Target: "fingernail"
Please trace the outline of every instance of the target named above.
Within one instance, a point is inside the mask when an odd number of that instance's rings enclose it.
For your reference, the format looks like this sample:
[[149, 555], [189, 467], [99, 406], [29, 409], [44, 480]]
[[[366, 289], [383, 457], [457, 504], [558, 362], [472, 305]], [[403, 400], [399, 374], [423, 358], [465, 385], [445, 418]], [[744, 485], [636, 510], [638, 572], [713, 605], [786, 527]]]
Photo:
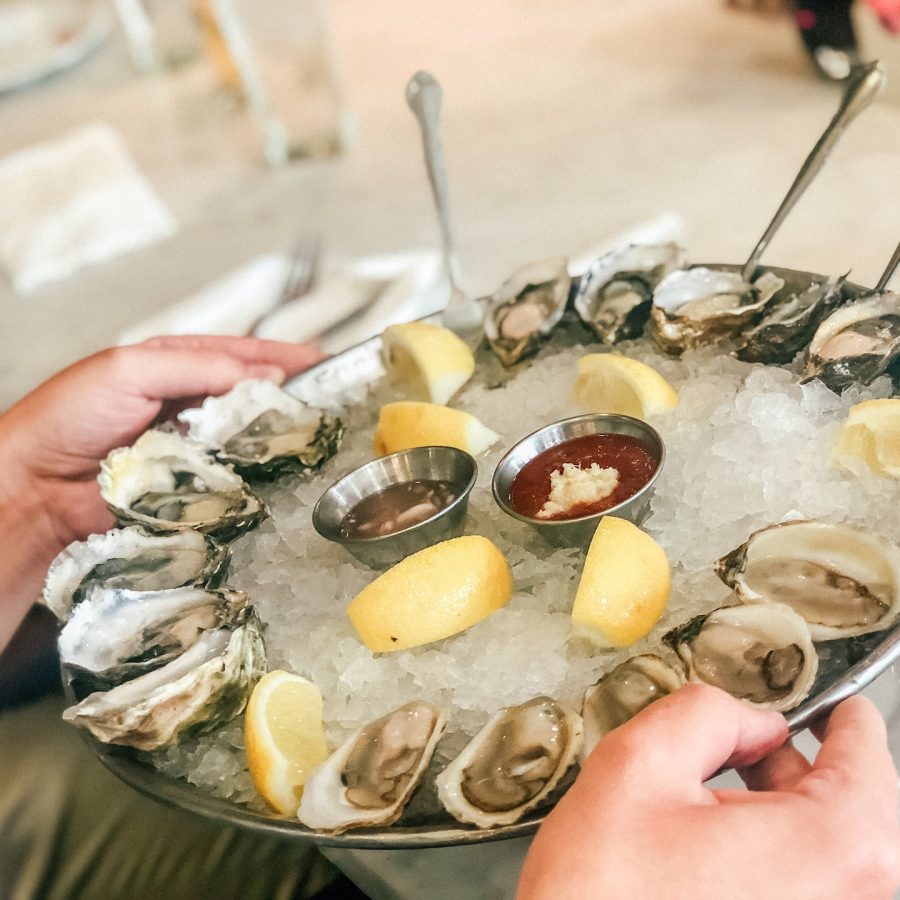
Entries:
[[280, 367], [272, 365], [262, 364], [255, 364], [248, 366], [247, 370], [249, 377], [268, 380], [280, 385], [286, 380], [286, 372]]

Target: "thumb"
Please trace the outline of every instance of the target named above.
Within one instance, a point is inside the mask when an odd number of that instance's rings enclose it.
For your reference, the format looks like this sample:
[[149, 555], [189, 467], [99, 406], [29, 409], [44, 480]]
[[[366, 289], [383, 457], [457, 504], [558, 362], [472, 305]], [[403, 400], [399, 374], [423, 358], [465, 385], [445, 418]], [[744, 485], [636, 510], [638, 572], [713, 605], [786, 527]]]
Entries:
[[779, 713], [755, 709], [710, 686], [690, 684], [653, 704], [601, 740], [586, 763], [584, 773], [588, 778], [623, 779], [640, 783], [642, 793], [668, 800], [677, 795], [684, 800], [708, 802], [710, 798], [702, 783], [724, 766], [746, 766], [756, 762], [782, 744], [788, 737], [787, 723]]

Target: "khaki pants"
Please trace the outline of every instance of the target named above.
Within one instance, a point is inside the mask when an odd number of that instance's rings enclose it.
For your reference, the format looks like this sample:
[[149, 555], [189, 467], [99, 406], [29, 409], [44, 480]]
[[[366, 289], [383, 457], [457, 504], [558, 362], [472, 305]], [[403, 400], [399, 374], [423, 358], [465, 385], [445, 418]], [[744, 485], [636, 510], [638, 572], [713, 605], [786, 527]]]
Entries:
[[162, 806], [119, 782], [93, 756], [76, 729], [60, 721], [63, 699], [54, 697], [0, 713], [0, 899], [5, 900], [178, 900], [280, 898], [309, 897], [332, 881], [336, 870], [310, 845], [283, 841], [231, 827], [221, 826], [197, 816]]

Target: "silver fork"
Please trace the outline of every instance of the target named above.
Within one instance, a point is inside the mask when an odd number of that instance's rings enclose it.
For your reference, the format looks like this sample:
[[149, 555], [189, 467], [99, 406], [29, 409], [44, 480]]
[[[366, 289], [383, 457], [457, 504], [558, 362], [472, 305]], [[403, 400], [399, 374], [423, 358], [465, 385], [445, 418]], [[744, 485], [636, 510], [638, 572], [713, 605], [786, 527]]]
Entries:
[[303, 236], [298, 241], [291, 256], [289, 269], [279, 296], [275, 303], [253, 322], [246, 332], [246, 336], [256, 336], [262, 324], [279, 309], [308, 293], [314, 286], [317, 278], [321, 244], [321, 238], [317, 236]]

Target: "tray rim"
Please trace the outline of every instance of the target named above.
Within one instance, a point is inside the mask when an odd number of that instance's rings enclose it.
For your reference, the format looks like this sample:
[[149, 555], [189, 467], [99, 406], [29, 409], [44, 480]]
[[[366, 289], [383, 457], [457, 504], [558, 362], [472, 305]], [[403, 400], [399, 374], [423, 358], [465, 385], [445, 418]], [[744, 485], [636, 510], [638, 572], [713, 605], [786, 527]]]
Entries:
[[[351, 830], [337, 836], [313, 831], [295, 819], [256, 811], [213, 795], [183, 779], [167, 775], [135, 757], [129, 748], [105, 744], [83, 731], [82, 736], [102, 764], [119, 779], [137, 791], [164, 804], [226, 824], [242, 827], [257, 832], [323, 846], [351, 849], [417, 849], [460, 846], [505, 840], [533, 835], [550, 811], [546, 809], [533, 813], [516, 823], [492, 829], [471, 827], [460, 824], [404, 826], [392, 825], [380, 828]], [[825, 715], [837, 704], [865, 688], [900, 658], [900, 625], [898, 621], [867, 654], [824, 690], [784, 715], [791, 735], [796, 735]], [[381, 342], [380, 334], [324, 360], [287, 382], [286, 388], [297, 387], [316, 378], [350, 357], [370, 354]], [[765, 265], [759, 268], [776, 273], [825, 280], [828, 276], [796, 269]], [[734, 271], [741, 269], [739, 264], [697, 263], [690, 268], [703, 266]], [[868, 289], [848, 281], [844, 287], [860, 294]], [[64, 676], [64, 692], [69, 701], [75, 700]], [[440, 313], [423, 317], [421, 321], [440, 321]]]

